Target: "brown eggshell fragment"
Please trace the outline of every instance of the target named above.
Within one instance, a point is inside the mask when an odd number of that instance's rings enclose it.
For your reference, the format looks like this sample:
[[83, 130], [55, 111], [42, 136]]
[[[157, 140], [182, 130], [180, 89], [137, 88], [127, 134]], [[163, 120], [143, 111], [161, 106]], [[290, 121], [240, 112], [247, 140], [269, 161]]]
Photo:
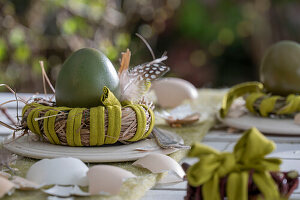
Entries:
[[[171, 182], [177, 182], [182, 181], [185, 175], [185, 173], [182, 168], [175, 160], [170, 157], [169, 156], [157, 153], [151, 153], [134, 162], [133, 165], [136, 166], [148, 169], [149, 170], [153, 173], [159, 173], [168, 172], [168, 176], [164, 177], [165, 178], [166, 178], [173, 181]], [[170, 176], [171, 176], [175, 177], [173, 175], [177, 176], [174, 178], [170, 178]], [[166, 182], [162, 180], [159, 182], [163, 182], [166, 183]]]
[[87, 174], [89, 183], [89, 192], [91, 195], [102, 194], [106, 194], [115, 195], [119, 193], [123, 183], [126, 179], [136, 177], [135, 175], [128, 171], [124, 169], [118, 167], [107, 165], [97, 165], [90, 168]]
[[1, 198], [10, 191], [14, 188], [14, 184], [6, 178], [5, 178], [1, 176], [0, 177], [0, 198]]
[[163, 108], [173, 108], [183, 103], [183, 101], [196, 99], [198, 97], [198, 93], [197, 90], [194, 85], [193, 85], [189, 82], [183, 79], [177, 78], [172, 78], [174, 77], [170, 78], [163, 78], [159, 80], [154, 81], [152, 84], [152, 88], [154, 91], [157, 97], [157, 103]]
[[200, 119], [200, 113], [194, 113], [190, 115], [185, 117], [186, 118], [180, 119], [175, 119], [171, 117], [167, 118], [166, 121], [171, 127], [181, 127], [181, 125], [185, 125], [192, 124], [196, 122]]

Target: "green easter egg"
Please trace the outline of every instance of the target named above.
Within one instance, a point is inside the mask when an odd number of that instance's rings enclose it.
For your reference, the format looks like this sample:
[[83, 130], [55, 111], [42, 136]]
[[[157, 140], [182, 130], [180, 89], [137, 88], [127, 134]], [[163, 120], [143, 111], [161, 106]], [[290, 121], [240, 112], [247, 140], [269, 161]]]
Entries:
[[101, 105], [100, 98], [103, 92], [103, 87], [105, 86], [109, 88], [115, 95], [118, 99], [119, 93], [119, 79], [116, 71], [110, 60], [100, 51], [96, 49], [90, 48], [83, 48], [73, 53], [63, 64], [58, 76], [55, 89], [56, 91], [55, 97], [57, 106], [78, 107], [84, 108], [88, 108], [97, 106]]
[[273, 94], [285, 96], [294, 93], [300, 93], [300, 46], [298, 43], [291, 41], [281, 41], [271, 46], [266, 53], [263, 58], [260, 68], [260, 79], [267, 91]]

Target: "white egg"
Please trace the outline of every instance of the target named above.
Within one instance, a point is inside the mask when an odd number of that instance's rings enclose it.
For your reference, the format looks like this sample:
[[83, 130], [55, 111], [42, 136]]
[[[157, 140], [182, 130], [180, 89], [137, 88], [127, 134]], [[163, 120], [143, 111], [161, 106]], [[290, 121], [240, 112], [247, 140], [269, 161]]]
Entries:
[[136, 166], [148, 169], [149, 170], [153, 173], [161, 173], [168, 172], [167, 177], [166, 175], [163, 179], [158, 182], [160, 183], [170, 183], [179, 182], [183, 181], [185, 174], [184, 170], [182, 168], [175, 160], [168, 156], [163, 154], [155, 153], [151, 153], [134, 162], [133, 165]]
[[91, 195], [102, 194], [108, 194], [115, 195], [119, 193], [123, 182], [129, 178], [133, 178], [137, 176], [128, 171], [124, 169], [118, 167], [107, 165], [97, 165], [90, 168], [87, 174], [89, 183], [89, 192]]
[[75, 185], [86, 186], [88, 185], [87, 178], [86, 173], [87, 175], [88, 167], [80, 160], [76, 158], [67, 157], [69, 158], [64, 158], [44, 159], [37, 162], [31, 166], [27, 173], [26, 178], [31, 181], [40, 185], [50, 185], [54, 184], [61, 185]]
[[187, 81], [183, 79], [177, 78], [162, 78], [162, 79], [154, 81], [152, 84], [152, 88], [154, 91], [157, 97], [157, 103], [163, 108], [172, 108], [180, 105], [185, 100], [192, 100], [197, 98], [198, 94], [197, 90], [194, 85]]

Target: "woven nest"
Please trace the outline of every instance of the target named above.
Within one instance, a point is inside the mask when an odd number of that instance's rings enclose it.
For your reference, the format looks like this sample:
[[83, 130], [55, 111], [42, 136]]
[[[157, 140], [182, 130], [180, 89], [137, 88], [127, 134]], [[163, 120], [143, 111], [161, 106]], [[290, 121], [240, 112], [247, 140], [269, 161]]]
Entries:
[[[148, 107], [145, 102], [140, 104], [135, 104], [142, 108], [146, 117], [145, 125], [143, 124], [144, 129], [143, 134], [136, 139], [132, 140], [136, 134], [138, 129], [138, 122], [136, 110], [130, 107], [121, 107], [121, 124], [119, 136], [118, 138], [114, 138], [116, 143], [118, 141], [124, 143], [135, 141], [146, 138], [152, 130], [154, 123], [154, 117], [153, 112], [151, 106]], [[34, 100], [33, 104], [28, 104], [26, 110], [23, 110], [21, 125], [23, 129], [28, 130], [28, 129], [40, 136], [42, 140], [53, 143], [49, 139], [44, 129], [44, 125], [45, 119], [49, 118], [49, 116], [45, 116], [46, 113], [51, 110], [56, 110], [57, 107], [54, 106], [55, 102], [50, 102], [43, 99]], [[82, 117], [80, 126], [80, 130], [76, 130], [80, 135], [81, 145], [69, 145], [67, 138], [67, 124], [69, 113], [71, 111], [60, 111], [56, 114], [54, 124], [54, 130], [57, 136], [60, 145], [75, 146], [99, 146], [103, 144], [91, 145], [90, 136], [90, 113], [91, 109], [84, 109], [82, 112]], [[47, 106], [47, 109], [41, 110], [38, 115], [34, 120], [37, 121], [38, 126], [40, 130], [40, 134], [38, 134], [28, 126], [28, 117], [30, 113], [35, 109], [37, 104]], [[110, 137], [108, 133], [109, 120], [107, 107], [103, 107], [105, 108], [104, 115], [104, 134], [105, 140]]]

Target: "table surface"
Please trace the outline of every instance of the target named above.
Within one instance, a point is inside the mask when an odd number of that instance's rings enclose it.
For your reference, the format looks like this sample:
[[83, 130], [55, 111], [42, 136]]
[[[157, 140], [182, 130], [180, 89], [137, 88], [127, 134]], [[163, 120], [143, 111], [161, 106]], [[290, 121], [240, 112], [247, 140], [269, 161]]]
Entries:
[[[275, 154], [283, 160], [283, 162], [281, 166], [281, 170], [285, 171], [290, 170], [296, 170], [300, 173], [300, 137], [292, 136], [273, 136], [267, 135], [268, 138], [276, 142], [277, 147], [275, 151], [270, 155]], [[186, 193], [186, 182], [184, 182], [174, 185], [157, 185], [146, 193], [142, 200], [155, 200], [159, 199], [170, 200], [183, 200]], [[235, 144], [241, 135], [240, 133], [228, 133], [223, 130], [210, 130], [204, 138], [203, 143], [217, 149], [221, 151], [232, 151]], [[8, 108], [8, 112], [16, 119], [16, 103], [11, 103], [5, 106]], [[0, 126], [0, 140], [11, 133], [11, 130], [4, 127]], [[11, 94], [5, 93], [0, 93], [0, 97], [1, 103], [11, 99]], [[300, 188], [298, 188], [292, 195], [290, 199], [300, 199]], [[184, 158], [181, 162], [186, 162], [192, 164], [197, 160], [189, 158]], [[1, 112], [0, 116], [0, 120], [9, 123], [5, 116]], [[22, 94], [22, 96], [32, 96], [32, 94]]]

